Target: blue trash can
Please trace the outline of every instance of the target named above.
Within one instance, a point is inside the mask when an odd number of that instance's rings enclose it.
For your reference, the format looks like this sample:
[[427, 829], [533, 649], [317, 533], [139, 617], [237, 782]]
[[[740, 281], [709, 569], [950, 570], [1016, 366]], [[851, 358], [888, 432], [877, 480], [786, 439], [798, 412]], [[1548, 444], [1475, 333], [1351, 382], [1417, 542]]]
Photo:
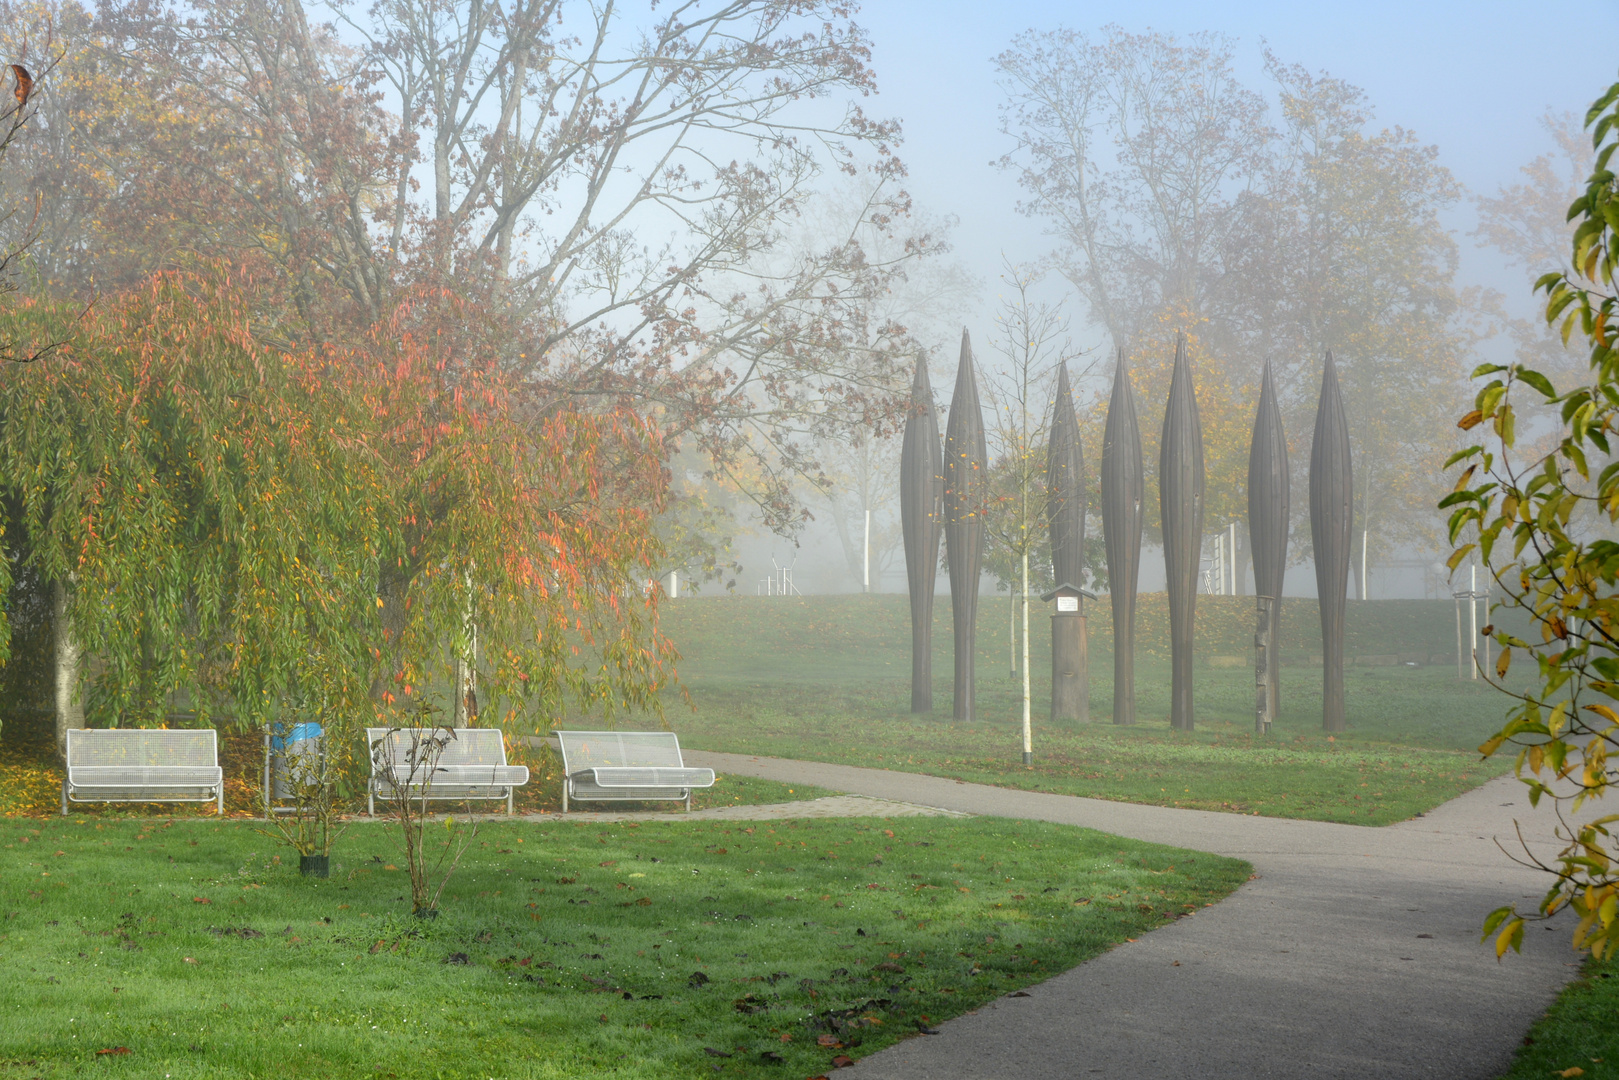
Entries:
[[319, 758], [322, 753], [323, 727], [318, 723], [306, 722], [295, 725], [284, 735], [271, 737], [271, 747], [273, 782], [273, 797], [278, 800], [295, 798], [294, 782], [298, 780], [313, 779], [319, 774]]

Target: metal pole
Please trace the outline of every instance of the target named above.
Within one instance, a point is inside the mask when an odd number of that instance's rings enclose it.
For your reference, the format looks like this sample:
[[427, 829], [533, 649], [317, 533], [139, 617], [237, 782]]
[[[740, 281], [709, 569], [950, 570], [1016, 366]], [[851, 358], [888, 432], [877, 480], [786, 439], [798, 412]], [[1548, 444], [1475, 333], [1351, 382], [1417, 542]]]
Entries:
[[1457, 664], [1457, 672], [1459, 680], [1465, 677], [1463, 670], [1464, 645], [1460, 607], [1461, 603], [1461, 594], [1456, 592], [1453, 596], [1455, 605]]
[[1233, 520], [1228, 526], [1231, 573], [1229, 584], [1229, 595], [1236, 596], [1239, 591], [1237, 585], [1238, 566], [1236, 556], [1237, 545], [1236, 524]]
[[1477, 653], [1477, 616], [1476, 599], [1477, 595], [1476, 576], [1477, 565], [1473, 564], [1470, 568], [1470, 586], [1468, 602], [1469, 610], [1469, 640], [1470, 644], [1468, 652], [1470, 669], [1469, 678], [1476, 680], [1478, 676]]
[[1363, 601], [1368, 599], [1369, 593], [1367, 574], [1367, 545], [1369, 530], [1363, 527], [1363, 535], [1361, 569], [1361, 597]]
[[863, 592], [870, 594], [870, 582], [869, 565], [871, 513], [868, 508], [865, 512], [863, 551]]

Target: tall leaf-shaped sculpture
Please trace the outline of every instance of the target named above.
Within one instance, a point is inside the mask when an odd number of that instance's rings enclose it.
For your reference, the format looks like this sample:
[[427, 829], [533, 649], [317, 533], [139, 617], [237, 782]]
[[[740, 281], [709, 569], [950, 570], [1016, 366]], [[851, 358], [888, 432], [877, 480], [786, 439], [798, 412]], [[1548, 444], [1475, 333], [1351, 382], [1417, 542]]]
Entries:
[[1118, 355], [1105, 426], [1101, 465], [1102, 514], [1114, 634], [1114, 689], [1113, 720], [1116, 725], [1135, 723], [1134, 636], [1141, 549], [1144, 472], [1134, 393], [1122, 347]]
[[1049, 442], [1046, 477], [1048, 526], [1050, 536], [1055, 583], [1081, 585], [1084, 566], [1084, 542], [1086, 519], [1086, 484], [1082, 449], [1066, 363], [1060, 366]]
[[[1086, 481], [1083, 456], [1066, 363], [1060, 366], [1046, 463], [1047, 517], [1056, 586], [1082, 586], [1084, 570], [1084, 544], [1086, 521]], [[1072, 597], [1073, 609], [1065, 612], [1061, 599], [1052, 623], [1052, 720], [1088, 721], [1088, 652], [1082, 594]]]
[[975, 716], [974, 670], [976, 617], [984, 544], [984, 511], [987, 500], [987, 452], [979, 397], [977, 391], [969, 335], [964, 329], [957, 375], [948, 417], [943, 456], [943, 496], [944, 530], [948, 557], [954, 631], [954, 720], [972, 720]]
[[1283, 578], [1286, 564], [1290, 507], [1290, 476], [1286, 441], [1276, 396], [1271, 365], [1267, 360], [1263, 370], [1261, 391], [1253, 429], [1249, 456], [1247, 493], [1249, 528], [1257, 596], [1271, 598], [1266, 606], [1266, 628], [1259, 632], [1267, 643], [1265, 682], [1269, 701], [1267, 715], [1273, 719], [1279, 712], [1279, 633]]
[[1160, 451], [1159, 482], [1171, 634], [1172, 662], [1171, 724], [1174, 729], [1191, 730], [1194, 725], [1193, 696], [1193, 643], [1196, 593], [1201, 559], [1205, 469], [1200, 420], [1183, 335], [1177, 335], [1176, 354], [1165, 414]]
[[942, 462], [936, 411], [925, 360], [919, 356], [902, 443], [900, 489], [902, 526], [910, 599], [913, 648], [911, 712], [922, 713], [932, 710], [932, 624], [942, 519]]
[[1344, 686], [1344, 617], [1351, 550], [1353, 481], [1347, 420], [1332, 354], [1327, 353], [1312, 447], [1309, 480], [1310, 517], [1323, 643], [1323, 729], [1332, 733], [1346, 730]]

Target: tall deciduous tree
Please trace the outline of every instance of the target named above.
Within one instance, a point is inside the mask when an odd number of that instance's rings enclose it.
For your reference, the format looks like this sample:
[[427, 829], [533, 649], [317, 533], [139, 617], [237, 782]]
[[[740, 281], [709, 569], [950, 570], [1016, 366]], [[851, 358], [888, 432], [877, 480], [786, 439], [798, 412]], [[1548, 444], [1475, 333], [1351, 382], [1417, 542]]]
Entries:
[[[84, 183], [83, 247], [122, 255], [75, 269], [79, 286], [133, 281], [149, 270], [208, 256], [255, 260], [276, 274], [292, 306], [275, 328], [288, 341], [350, 340], [390, 314], [410, 288], [442, 287], [473, 301], [505, 327], [493, 360], [526, 376], [529, 392], [579, 404], [634, 399], [671, 439], [684, 436], [720, 469], [751, 480], [771, 525], [786, 528], [800, 517], [791, 479], [813, 470], [803, 432], [834, 434], [891, 423], [902, 403], [911, 337], [883, 314], [883, 300], [934, 241], [908, 226], [895, 124], [866, 117], [859, 104], [875, 87], [867, 40], [846, 5], [828, 0], [696, 0], [645, 10], [554, 0], [460, 7], [416, 0], [338, 7], [340, 27], [318, 25], [298, 0], [210, 0], [183, 8], [131, 0], [105, 4], [85, 31], [99, 75], [78, 87], [65, 115], [102, 120], [58, 126], [68, 144], [39, 148]], [[804, 208], [842, 172], [862, 178], [834, 232], [804, 228]], [[93, 158], [95, 183], [74, 170]]]
[[1008, 95], [1002, 124], [1017, 146], [1004, 160], [1029, 193], [1022, 209], [1047, 223], [1057, 243], [1056, 256], [1097, 322], [1139, 359], [1135, 368], [1146, 377], [1166, 356], [1164, 329], [1196, 331], [1200, 402], [1207, 391], [1231, 396], [1233, 409], [1204, 408], [1209, 422], [1211, 499], [1229, 490], [1232, 506], [1210, 507], [1212, 524], [1238, 519], [1244, 424], [1265, 358], [1274, 363], [1280, 402], [1291, 432], [1309, 431], [1324, 351], [1336, 356], [1353, 434], [1357, 487], [1357, 547], [1370, 532], [1385, 552], [1398, 543], [1431, 541], [1431, 462], [1448, 449], [1438, 417], [1460, 396], [1461, 354], [1470, 341], [1457, 319], [1470, 300], [1455, 289], [1456, 248], [1438, 217], [1461, 193], [1430, 147], [1402, 128], [1376, 130], [1363, 92], [1339, 79], [1312, 74], [1266, 53], [1276, 110], [1231, 71], [1232, 43], [1224, 38], [1133, 35], [1114, 29], [1100, 42], [1070, 31], [1024, 34], [998, 60]]

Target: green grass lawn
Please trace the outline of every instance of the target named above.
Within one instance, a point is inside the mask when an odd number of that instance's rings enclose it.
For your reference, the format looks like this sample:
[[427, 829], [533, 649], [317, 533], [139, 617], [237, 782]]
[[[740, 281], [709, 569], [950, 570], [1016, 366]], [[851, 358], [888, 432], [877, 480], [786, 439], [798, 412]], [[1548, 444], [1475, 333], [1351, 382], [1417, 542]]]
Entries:
[[[1350, 605], [1351, 654], [1378, 658], [1423, 657], [1418, 666], [1354, 666], [1347, 671], [1350, 732], [1329, 740], [1320, 730], [1320, 669], [1303, 663], [1311, 658], [1313, 602], [1288, 600], [1284, 657], [1302, 662], [1283, 669], [1283, 711], [1271, 736], [1253, 735], [1253, 679], [1249, 668], [1200, 667], [1195, 675], [1197, 731], [1178, 733], [1168, 728], [1169, 666], [1152, 631], [1153, 597], [1145, 598], [1137, 684], [1139, 724], [1122, 729], [1107, 722], [1112, 696], [1112, 661], [1105, 605], [1092, 605], [1091, 698], [1094, 723], [1053, 725], [1049, 720], [1049, 634], [1031, 633], [1035, 765], [1022, 767], [1018, 684], [1008, 679], [1004, 598], [986, 598], [978, 623], [978, 721], [962, 725], [951, 721], [949, 598], [940, 598], [935, 629], [935, 713], [920, 717], [909, 714], [909, 615], [904, 597], [883, 595], [797, 599], [703, 598], [672, 603], [664, 626], [683, 654], [679, 669], [696, 711], [671, 700], [668, 719], [687, 746], [917, 771], [978, 782], [1138, 802], [1365, 824], [1386, 824], [1419, 814], [1505, 770], [1506, 762], [1481, 762], [1475, 748], [1501, 724], [1506, 699], [1482, 682], [1457, 681], [1453, 665], [1428, 663], [1448, 639], [1454, 651], [1453, 612], [1444, 602], [1392, 601]], [[1240, 656], [1237, 637], [1252, 600], [1202, 596], [1199, 629], [1207, 656]]]
[[484, 826], [433, 921], [410, 918], [395, 836], [389, 825], [357, 824], [339, 843], [331, 880], [302, 879], [250, 821], [79, 818], [0, 821], [0, 967], [0, 1075], [184, 1077], [800, 1077], [829, 1071], [837, 1054], [858, 1057], [1061, 970], [1228, 894], [1249, 874], [1245, 863], [1062, 827], [1000, 820], [860, 819], [720, 824], [674, 820], [632, 824], [500, 822]]
[[1512, 1067], [1502, 1080], [1543, 1080], [1548, 1077], [1582, 1076], [1590, 1080], [1619, 1076], [1619, 961], [1587, 961], [1581, 976], [1562, 993], [1543, 1019], [1537, 1022], [1525, 1038]]

